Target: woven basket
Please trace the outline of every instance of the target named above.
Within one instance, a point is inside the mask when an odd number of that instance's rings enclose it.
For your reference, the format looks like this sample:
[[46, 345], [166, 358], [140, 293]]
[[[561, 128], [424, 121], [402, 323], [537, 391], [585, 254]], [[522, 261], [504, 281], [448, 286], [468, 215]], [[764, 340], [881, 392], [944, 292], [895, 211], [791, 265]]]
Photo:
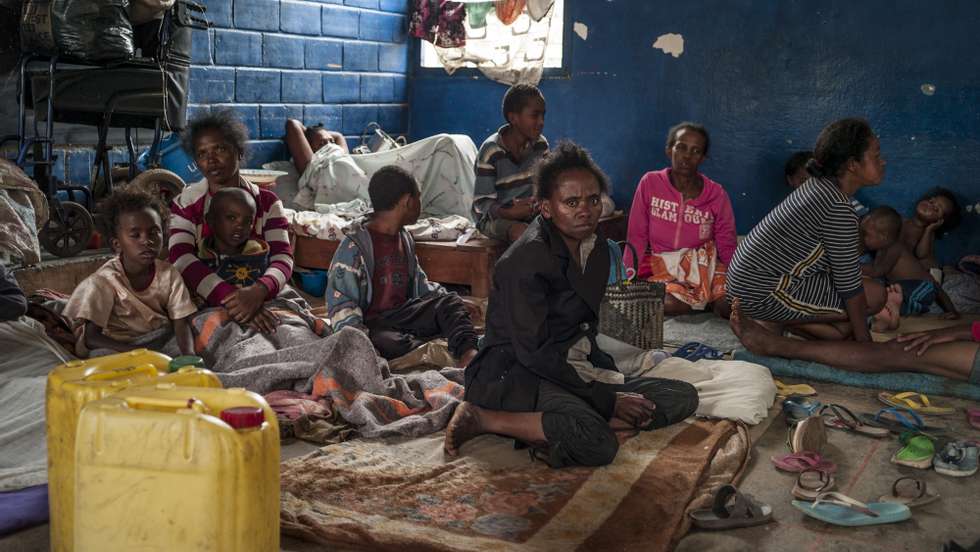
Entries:
[[635, 275], [638, 271], [638, 256], [634, 247], [627, 242], [619, 242], [625, 244], [633, 252], [634, 274], [633, 279], [623, 279], [621, 264], [617, 266], [616, 283], [607, 286], [605, 294], [599, 308], [599, 332], [644, 350], [663, 348], [663, 332], [665, 285], [660, 282], [649, 282], [635, 279]]

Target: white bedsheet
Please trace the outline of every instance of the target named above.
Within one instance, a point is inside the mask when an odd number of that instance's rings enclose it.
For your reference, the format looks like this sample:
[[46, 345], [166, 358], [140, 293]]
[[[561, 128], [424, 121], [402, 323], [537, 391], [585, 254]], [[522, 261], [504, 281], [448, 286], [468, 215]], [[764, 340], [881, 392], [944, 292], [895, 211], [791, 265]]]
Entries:
[[613, 357], [618, 368], [627, 376], [640, 377], [655, 377], [680, 380], [694, 385], [699, 395], [699, 405], [696, 412], [697, 416], [738, 420], [750, 425], [758, 424], [766, 418], [769, 409], [774, 403], [777, 390], [769, 370], [764, 366], [743, 361], [725, 360], [701, 360], [693, 362], [673, 356], [656, 363], [656, 351], [645, 351], [600, 334], [596, 342], [602, 349]]
[[0, 323], [0, 350], [4, 351], [0, 364], [0, 493], [47, 483], [47, 469], [45, 418], [45, 388], [47, 375], [54, 366], [72, 359], [62, 348], [47, 337], [41, 324], [33, 319], [22, 317], [17, 321]]
[[315, 153], [311, 162], [299, 179], [299, 190], [292, 203], [300, 210], [315, 211], [317, 205], [341, 203], [359, 199], [369, 202], [368, 185], [371, 176], [380, 168], [389, 165], [397, 165], [414, 175], [420, 185], [422, 218], [455, 215], [470, 219], [475, 182], [474, 166], [478, 148], [467, 135], [440, 134], [417, 141], [396, 149], [368, 154], [349, 154], [336, 145], [328, 144]]

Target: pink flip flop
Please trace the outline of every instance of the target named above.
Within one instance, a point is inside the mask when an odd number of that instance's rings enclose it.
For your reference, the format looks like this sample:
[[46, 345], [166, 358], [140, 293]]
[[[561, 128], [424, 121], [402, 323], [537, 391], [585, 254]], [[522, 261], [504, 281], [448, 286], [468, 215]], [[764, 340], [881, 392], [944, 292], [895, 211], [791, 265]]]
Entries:
[[793, 473], [800, 473], [806, 471], [817, 471], [829, 474], [836, 472], [837, 466], [833, 462], [823, 459], [820, 454], [810, 451], [804, 451], [796, 453], [771, 457], [771, 461], [776, 468], [785, 471]]

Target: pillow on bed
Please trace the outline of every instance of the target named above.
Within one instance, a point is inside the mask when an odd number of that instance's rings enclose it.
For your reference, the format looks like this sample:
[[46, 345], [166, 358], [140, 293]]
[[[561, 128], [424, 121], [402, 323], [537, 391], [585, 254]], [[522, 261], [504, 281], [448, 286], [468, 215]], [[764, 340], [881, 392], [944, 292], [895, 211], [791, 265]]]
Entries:
[[298, 209], [294, 204], [294, 199], [298, 192], [298, 183], [300, 176], [294, 165], [291, 161], [274, 161], [263, 164], [262, 168], [268, 170], [273, 170], [286, 172], [287, 174], [281, 176], [276, 179], [276, 184], [274, 191], [279, 198], [283, 203], [284, 207], [292, 209]]

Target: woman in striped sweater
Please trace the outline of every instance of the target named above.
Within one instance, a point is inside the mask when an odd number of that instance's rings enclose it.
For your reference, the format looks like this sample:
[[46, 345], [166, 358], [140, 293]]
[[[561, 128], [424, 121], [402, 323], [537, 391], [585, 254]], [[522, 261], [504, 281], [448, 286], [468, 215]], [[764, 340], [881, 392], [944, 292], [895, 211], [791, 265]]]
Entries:
[[[293, 265], [293, 257], [287, 231], [288, 223], [284, 217], [282, 204], [276, 195], [247, 181], [239, 175], [240, 164], [246, 153], [248, 133], [246, 128], [232, 111], [216, 111], [193, 120], [184, 134], [184, 147], [194, 158], [205, 179], [187, 186], [172, 202], [169, 229], [169, 259], [181, 274], [187, 287], [212, 306], [224, 306], [232, 318], [242, 324], [251, 322], [255, 316], [274, 316], [261, 308], [265, 300], [275, 298], [291, 276]], [[253, 196], [257, 208], [249, 238], [265, 240], [269, 247], [269, 266], [255, 284], [240, 289], [224, 281], [196, 256], [200, 243], [212, 234], [205, 217], [212, 196], [217, 190], [230, 186], [240, 187]]]
[[[796, 333], [818, 339], [840, 339], [853, 336], [858, 342], [871, 340], [866, 318], [870, 315], [890, 316], [893, 311], [884, 307], [891, 305], [898, 312], [894, 290], [885, 290], [882, 285], [861, 275], [859, 264], [859, 221], [850, 200], [860, 188], [877, 185], [883, 177], [885, 163], [880, 154], [880, 144], [867, 122], [861, 119], [844, 119], [830, 124], [821, 131], [814, 149], [814, 158], [806, 165], [812, 176], [766, 216], [737, 248], [728, 269], [726, 290], [730, 300], [739, 299], [743, 314], [749, 318], [766, 322], [769, 329], [779, 334], [788, 325]], [[901, 294], [897, 291], [897, 300], [900, 305]]]

